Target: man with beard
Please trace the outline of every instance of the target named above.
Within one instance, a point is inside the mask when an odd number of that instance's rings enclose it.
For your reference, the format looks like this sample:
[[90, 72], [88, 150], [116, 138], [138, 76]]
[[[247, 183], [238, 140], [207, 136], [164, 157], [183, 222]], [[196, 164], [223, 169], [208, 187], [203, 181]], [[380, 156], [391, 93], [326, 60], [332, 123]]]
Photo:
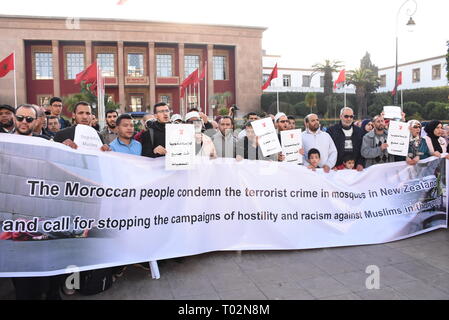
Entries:
[[367, 168], [375, 164], [387, 163], [396, 161], [394, 155], [390, 155], [387, 150], [388, 144], [386, 143], [388, 135], [388, 132], [385, 128], [385, 123], [384, 118], [380, 115], [374, 117], [373, 120], [374, 129], [366, 134], [363, 138], [362, 146], [361, 151], [361, 155], [366, 159], [365, 166]]
[[337, 167], [343, 164], [343, 159], [346, 154], [353, 154], [356, 159], [356, 167], [357, 171], [362, 171], [364, 166], [364, 160], [361, 154], [361, 149], [363, 137], [363, 133], [362, 129], [354, 124], [354, 113], [352, 109], [347, 107], [343, 107], [340, 112], [340, 122], [329, 128], [327, 132], [332, 138], [337, 149], [338, 154], [336, 164]]
[[14, 118], [15, 110], [16, 109], [11, 106], [7, 105], [0, 105], [0, 133], [14, 133], [15, 128], [14, 125]]
[[106, 144], [110, 144], [113, 140], [117, 138], [117, 134], [116, 121], [118, 116], [118, 112], [114, 110], [108, 110], [106, 113], [106, 125], [100, 133], [100, 134], [103, 138], [103, 139]]
[[237, 140], [234, 135], [234, 122], [231, 116], [224, 116], [219, 119], [218, 124], [218, 130], [216, 134], [212, 136], [212, 140], [215, 146], [218, 158], [219, 157], [235, 158], [236, 154], [236, 146]]
[[[337, 158], [337, 150], [333, 141], [329, 134], [325, 132], [320, 130], [320, 124], [318, 116], [315, 114], [310, 114], [305, 117], [304, 121], [306, 130], [302, 134], [302, 140], [303, 144], [304, 154], [307, 155], [310, 149], [314, 148], [318, 150], [321, 156], [320, 158], [319, 167], [324, 169], [325, 172], [329, 172], [335, 165]], [[307, 167], [309, 165], [307, 157], [304, 157], [304, 163]]]
[[163, 102], [161, 102], [154, 105], [154, 114], [156, 117], [156, 121], [148, 122], [148, 129], [141, 135], [142, 149], [142, 156], [150, 157], [153, 158], [165, 156], [166, 152], [165, 145], [165, 125], [170, 122], [170, 110], [167, 104]]
[[23, 104], [18, 107], [16, 111], [15, 118], [15, 134], [19, 135], [39, 137], [49, 140], [49, 137], [45, 135], [41, 135], [34, 133], [35, 128], [37, 124], [37, 118], [38, 112], [34, 106], [26, 104]]
[[[70, 127], [60, 131], [55, 134], [54, 141], [62, 143], [74, 149], [78, 148], [77, 144], [74, 141], [76, 126], [78, 124], [90, 126], [92, 115], [91, 107], [89, 103], [84, 101], [80, 101], [75, 105], [73, 115], [75, 122], [75, 126]], [[101, 151], [110, 151], [110, 147], [106, 144], [102, 144]], [[101, 141], [104, 143], [103, 139], [99, 133], [97, 132], [99, 136]]]

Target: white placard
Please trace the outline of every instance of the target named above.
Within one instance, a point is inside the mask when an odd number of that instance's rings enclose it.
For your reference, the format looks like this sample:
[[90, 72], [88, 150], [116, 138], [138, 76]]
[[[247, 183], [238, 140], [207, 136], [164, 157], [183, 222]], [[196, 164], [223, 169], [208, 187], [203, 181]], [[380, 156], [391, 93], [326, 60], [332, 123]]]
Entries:
[[402, 111], [400, 107], [396, 106], [384, 106], [383, 110], [385, 119], [396, 119], [398, 120], [402, 119]]
[[261, 149], [263, 156], [266, 157], [273, 154], [281, 152], [282, 150], [273, 122], [271, 118], [265, 118], [258, 120], [254, 121], [251, 123], [255, 133], [255, 135], [259, 137], [259, 145]]
[[97, 150], [101, 148], [103, 144], [100, 138], [98, 133], [95, 129], [90, 126], [78, 124], [75, 129], [74, 141], [78, 146], [78, 147]]
[[294, 130], [280, 131], [281, 136], [282, 152], [285, 157], [285, 162], [291, 162], [295, 163], [302, 164], [302, 155], [299, 154], [299, 150], [302, 148], [301, 129], [296, 129]]
[[193, 124], [165, 124], [166, 132], [166, 145], [165, 168], [167, 170], [189, 170], [194, 168], [195, 152], [195, 133]]
[[389, 154], [401, 156], [407, 156], [409, 147], [410, 135], [410, 131], [407, 123], [396, 121], [391, 121], [389, 125], [387, 143], [389, 146], [387, 150]]

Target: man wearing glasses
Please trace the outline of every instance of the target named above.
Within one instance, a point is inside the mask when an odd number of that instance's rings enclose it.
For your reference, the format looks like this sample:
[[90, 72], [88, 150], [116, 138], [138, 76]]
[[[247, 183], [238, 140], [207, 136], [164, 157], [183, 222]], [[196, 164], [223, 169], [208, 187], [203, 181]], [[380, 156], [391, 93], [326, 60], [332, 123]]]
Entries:
[[19, 106], [16, 110], [15, 119], [15, 134], [27, 136], [31, 136], [40, 137], [48, 140], [49, 138], [47, 136], [41, 135], [36, 134], [33, 132], [37, 124], [37, 117], [38, 113], [35, 107], [27, 104], [24, 104]]
[[166, 103], [162, 102], [154, 105], [154, 114], [156, 117], [156, 121], [149, 122], [148, 125], [149, 128], [141, 135], [142, 149], [142, 156], [150, 157], [153, 158], [165, 156], [166, 152], [165, 145], [165, 125], [170, 122], [170, 111], [169, 107]]
[[49, 110], [51, 114], [49, 115], [54, 116], [56, 116], [58, 119], [60, 123], [60, 130], [64, 129], [71, 126], [69, 121], [66, 120], [61, 117], [61, 115], [63, 107], [62, 99], [58, 97], [53, 97], [50, 101], [50, 105]]
[[374, 129], [365, 135], [363, 138], [361, 154], [366, 160], [365, 167], [367, 168], [372, 165], [377, 164], [386, 163], [395, 161], [394, 155], [390, 155], [387, 150], [388, 144], [386, 143], [388, 135], [388, 132], [385, 128], [385, 122], [384, 118], [380, 115], [379, 115], [375, 117], [374, 116], [373, 121]]
[[361, 149], [363, 138], [363, 133], [362, 129], [354, 124], [354, 113], [352, 109], [347, 107], [343, 107], [340, 112], [340, 122], [329, 128], [327, 132], [332, 138], [337, 149], [338, 154], [336, 163], [336, 167], [342, 165], [345, 154], [353, 154], [355, 157], [355, 163], [357, 171], [362, 171], [364, 167], [364, 160], [361, 154]]

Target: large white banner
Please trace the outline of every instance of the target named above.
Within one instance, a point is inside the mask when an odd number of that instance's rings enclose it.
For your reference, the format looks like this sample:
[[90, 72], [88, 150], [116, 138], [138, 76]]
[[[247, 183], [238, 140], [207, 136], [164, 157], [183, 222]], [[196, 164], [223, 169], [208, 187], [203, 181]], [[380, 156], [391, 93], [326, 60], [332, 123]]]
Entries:
[[193, 170], [166, 171], [164, 159], [153, 159], [110, 152], [72, 150], [67, 146], [42, 139], [0, 134], [0, 227], [0, 277], [64, 274], [68, 266], [77, 266], [79, 271], [191, 255], [220, 250], [281, 250], [370, 244], [387, 242], [412, 236], [447, 226], [446, 160], [431, 158], [410, 167], [403, 162], [372, 166], [360, 173], [355, 170], [333, 171], [327, 174], [319, 170], [315, 172], [293, 163], [226, 159], [201, 159]]

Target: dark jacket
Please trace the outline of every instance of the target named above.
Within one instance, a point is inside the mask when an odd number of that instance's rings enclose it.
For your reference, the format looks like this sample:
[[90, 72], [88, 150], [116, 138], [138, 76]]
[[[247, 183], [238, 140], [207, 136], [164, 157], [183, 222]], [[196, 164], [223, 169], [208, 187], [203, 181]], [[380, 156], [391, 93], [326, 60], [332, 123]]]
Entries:
[[71, 127], [71, 125], [69, 121], [62, 118], [63, 117], [58, 117], [60, 118], [58, 119], [60, 124], [60, 130], [62, 130], [66, 128]]
[[[337, 150], [338, 154], [336, 164], [337, 167], [343, 163], [343, 159], [345, 152], [345, 136], [341, 122], [340, 122], [329, 128], [328, 128], [327, 132], [333, 140]], [[356, 166], [361, 165], [365, 166], [365, 159], [361, 155], [361, 150], [363, 139], [364, 134], [361, 128], [352, 124], [353, 131], [351, 140], [353, 147], [353, 153], [355, 157], [356, 163], [355, 161]]]
[[[68, 139], [74, 141], [76, 126], [74, 126], [58, 131], [54, 136], [53, 141], [62, 143], [64, 141]], [[103, 144], [104, 144], [104, 140], [102, 136], [97, 132]]]
[[164, 156], [153, 152], [156, 147], [160, 145], [165, 148], [165, 133], [166, 135], [165, 127], [165, 123], [161, 123], [157, 121], [149, 123], [149, 129], [144, 132], [141, 136], [142, 148], [142, 156], [154, 158]]

